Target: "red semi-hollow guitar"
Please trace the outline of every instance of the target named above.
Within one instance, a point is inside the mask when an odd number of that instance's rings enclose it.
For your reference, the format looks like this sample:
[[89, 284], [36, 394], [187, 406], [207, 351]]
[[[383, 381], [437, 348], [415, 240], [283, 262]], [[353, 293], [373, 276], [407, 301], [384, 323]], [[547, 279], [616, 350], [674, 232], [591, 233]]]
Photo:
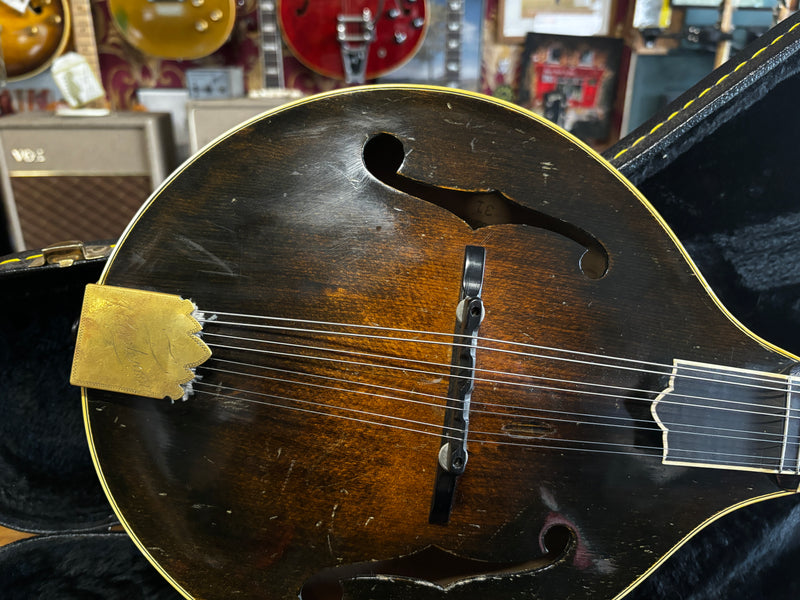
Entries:
[[280, 0], [278, 10], [280, 25], [285, 41], [295, 56], [309, 68], [323, 75], [351, 83], [361, 83], [381, 76], [401, 66], [415, 54], [423, 41], [427, 27], [425, 0]]

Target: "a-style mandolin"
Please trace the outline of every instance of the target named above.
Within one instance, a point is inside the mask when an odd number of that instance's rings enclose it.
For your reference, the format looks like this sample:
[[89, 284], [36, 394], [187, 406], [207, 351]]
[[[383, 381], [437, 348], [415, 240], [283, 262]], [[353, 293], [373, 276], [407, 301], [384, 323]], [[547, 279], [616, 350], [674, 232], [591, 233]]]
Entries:
[[[723, 308], [674, 236], [649, 203], [599, 156], [556, 127], [515, 106], [466, 92], [401, 86], [350, 89], [302, 100], [253, 120], [193, 157], [153, 195], [123, 236], [82, 314], [73, 381], [85, 384], [84, 411], [93, 458], [111, 502], [131, 537], [163, 575], [189, 598], [334, 599], [599, 599], [624, 597], [701, 527], [737, 507], [796, 492], [800, 462], [800, 401], [796, 358], [751, 334]], [[183, 379], [164, 375], [175, 364]]]
[[63, 52], [68, 42], [70, 33], [70, 13], [64, 0], [36, 0], [12, 6], [0, 0], [0, 59], [5, 65], [6, 74], [9, 80], [14, 81], [31, 77], [47, 69], [55, 58]]

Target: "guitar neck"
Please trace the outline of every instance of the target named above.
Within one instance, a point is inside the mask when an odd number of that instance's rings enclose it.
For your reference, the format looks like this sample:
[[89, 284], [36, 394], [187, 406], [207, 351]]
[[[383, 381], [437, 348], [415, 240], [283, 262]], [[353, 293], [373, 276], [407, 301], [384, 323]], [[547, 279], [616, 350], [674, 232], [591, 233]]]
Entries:
[[462, 30], [464, 14], [464, 0], [447, 0], [447, 18], [446, 39], [445, 62], [445, 85], [449, 87], [459, 87], [461, 79], [461, 58]]
[[100, 68], [92, 14], [90, 0], [72, 0], [71, 4], [73, 17], [73, 42], [75, 51], [85, 58], [100, 83], [102, 81], [101, 72]]
[[259, 0], [258, 19], [260, 38], [260, 54], [262, 59], [263, 79], [263, 89], [284, 89], [283, 61], [281, 36], [277, 25], [276, 6], [275, 0]]

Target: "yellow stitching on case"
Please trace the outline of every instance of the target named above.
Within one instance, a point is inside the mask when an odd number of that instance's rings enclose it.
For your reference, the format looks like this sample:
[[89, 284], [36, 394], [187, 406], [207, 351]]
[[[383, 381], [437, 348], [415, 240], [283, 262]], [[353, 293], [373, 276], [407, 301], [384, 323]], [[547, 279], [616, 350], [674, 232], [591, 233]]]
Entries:
[[[697, 99], [701, 98], [709, 92], [714, 87], [722, 83], [731, 73], [735, 73], [746, 65], [750, 61], [757, 57], [769, 47], [773, 45], [800, 26], [800, 23], [796, 23], [785, 33], [778, 36], [769, 43], [768, 46], [763, 47], [753, 54], [750, 59], [742, 62], [735, 67], [732, 72], [721, 77], [715, 84], [710, 87], [705, 89], [698, 95]], [[685, 104], [680, 110], [673, 113], [663, 121], [652, 128], [648, 134], [639, 138], [626, 148], [615, 154], [612, 160], [616, 159], [638, 144], [649, 135], [654, 133], [664, 124], [680, 112], [687, 109], [696, 99], [692, 99]]]
[[0, 262], [0, 265], [3, 265], [8, 264], [14, 262], [21, 262], [21, 259], [17, 258], [12, 258], [14, 259], [10, 259]]

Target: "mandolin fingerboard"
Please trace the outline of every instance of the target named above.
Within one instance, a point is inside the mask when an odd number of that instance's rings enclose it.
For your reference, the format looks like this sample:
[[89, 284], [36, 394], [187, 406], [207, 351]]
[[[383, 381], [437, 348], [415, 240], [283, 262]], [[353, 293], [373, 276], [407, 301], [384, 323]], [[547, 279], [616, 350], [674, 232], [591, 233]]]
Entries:
[[791, 378], [786, 375], [676, 360], [669, 387], [652, 405], [652, 414], [663, 431], [664, 463], [669, 464], [793, 474], [800, 474], [798, 451], [798, 432], [800, 428], [800, 403], [791, 389]]

